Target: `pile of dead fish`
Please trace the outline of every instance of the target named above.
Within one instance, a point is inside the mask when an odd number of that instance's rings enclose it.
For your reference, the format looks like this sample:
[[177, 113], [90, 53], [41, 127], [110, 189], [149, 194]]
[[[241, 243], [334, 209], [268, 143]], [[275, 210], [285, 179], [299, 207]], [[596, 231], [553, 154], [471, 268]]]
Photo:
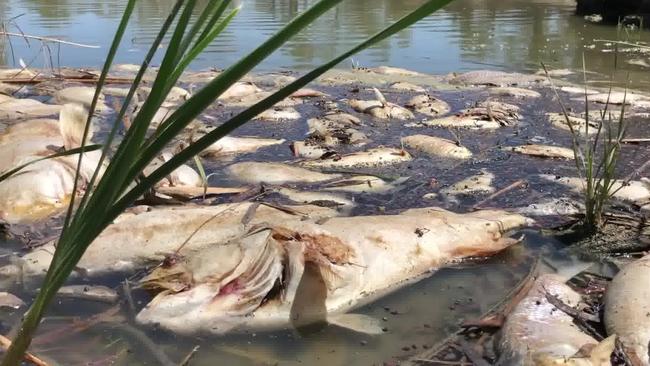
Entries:
[[[393, 195], [410, 177], [387, 177], [364, 173], [358, 169], [393, 167], [420, 159], [467, 161], [477, 155], [459, 140], [437, 137], [431, 131], [450, 129], [491, 132], [521, 124], [522, 107], [511, 102], [540, 99], [541, 93], [528, 87], [545, 87], [545, 77], [487, 71], [436, 77], [390, 67], [326, 74], [318, 83], [327, 92], [345, 87], [353, 76], [365, 89], [353, 87], [352, 98], [333, 100], [324, 90], [302, 89], [254, 119], [270, 130], [284, 121], [304, 121], [305, 137], [291, 142], [272, 136], [228, 136], [201, 152], [204, 162], [223, 166], [220, 184], [238, 184], [234, 187], [206, 187], [206, 182], [190, 165], [184, 165], [158, 184], [155, 190], [164, 198], [184, 197], [186, 204], [174, 206], [136, 206], [121, 215], [95, 240], [81, 260], [74, 275], [96, 280], [108, 274], [147, 271], [138, 284], [155, 296], [137, 315], [136, 321], [183, 334], [278, 329], [322, 321], [367, 333], [381, 333], [377, 320], [349, 312], [443, 267], [470, 258], [492, 255], [517, 242], [508, 234], [533, 223], [525, 216], [550, 214], [544, 204], [511, 210], [491, 210], [457, 213], [435, 207], [416, 208], [383, 214], [348, 216], [360, 195]], [[581, 297], [563, 283], [568, 279], [547, 275], [540, 277], [528, 295], [511, 314], [503, 330], [502, 357], [529, 364], [598, 364], [594, 359], [612, 348], [610, 338], [600, 343], [572, 325], [571, 320], [549, 302], [548, 293], [572, 307], [579, 306]], [[80, 146], [94, 88], [76, 85], [54, 87], [47, 83], [38, 93], [52, 97], [48, 102], [0, 94], [0, 157], [0, 173], [56, 152]], [[77, 154], [32, 164], [0, 183], [0, 218], [10, 224], [35, 223], [59, 214], [72, 196], [86, 189], [94, 174], [101, 176], [105, 166], [98, 166], [100, 152], [86, 152], [77, 191], [73, 192]], [[649, 332], [647, 310], [650, 294], [642, 287], [646, 259], [629, 266], [610, 285], [605, 312], [608, 331], [647, 363]], [[289, 74], [249, 75], [222, 94], [212, 109], [232, 111], [253, 105], [296, 78]], [[39, 280], [52, 260], [53, 242], [20, 254], [0, 268], [3, 282]], [[454, 202], [468, 195], [494, 195], [495, 172], [483, 169], [424, 197]], [[220, 119], [207, 114], [193, 123], [142, 173], [146, 175], [186, 146], [211, 131]], [[247, 192], [263, 184], [290, 203], [280, 205], [262, 200], [209, 205], [195, 198], [210, 194]], [[488, 97], [457, 110], [421, 85], [486, 88]], [[570, 147], [547, 144], [500, 146], [498, 151], [557, 159], [574, 159]], [[110, 103], [126, 96], [127, 89], [111, 84], [104, 89], [88, 140], [93, 141], [113, 111]], [[399, 138], [399, 144], [388, 146], [374, 144], [368, 125], [412, 128], [419, 132]], [[617, 183], [621, 188], [614, 197], [643, 206], [650, 198], [650, 188], [643, 180]], [[192, 92], [175, 86], [153, 120], [152, 129], [160, 125]], [[566, 133], [590, 123], [586, 116], [548, 113], [548, 125]], [[279, 146], [290, 146], [294, 161], [260, 161], [240, 159]], [[607, 94], [606, 103], [635, 103], [636, 109], [648, 107], [650, 98], [628, 92], [625, 100]], [[584, 184], [579, 178], [540, 175], [540, 179], [557, 183], [579, 192]], [[197, 86], [218, 75], [216, 70], [185, 75], [182, 82]], [[131, 109], [136, 112], [151, 89], [141, 87]], [[318, 115], [303, 116], [300, 107], [310, 103], [318, 107]], [[115, 68], [116, 75], [128, 75], [134, 70], [126, 64]], [[0, 89], [13, 94], [24, 92], [8, 83]], [[595, 103], [605, 100], [603, 95], [596, 91], [588, 96]]]

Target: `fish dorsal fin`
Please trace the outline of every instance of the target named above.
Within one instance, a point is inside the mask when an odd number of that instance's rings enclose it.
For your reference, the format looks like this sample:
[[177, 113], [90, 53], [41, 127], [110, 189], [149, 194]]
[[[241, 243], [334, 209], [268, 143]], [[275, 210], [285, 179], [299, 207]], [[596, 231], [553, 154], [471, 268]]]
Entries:
[[381, 103], [382, 107], [386, 107], [388, 104], [387, 100], [386, 99], [382, 93], [375, 87], [373, 87], [373, 90], [376, 97], [379, 102]]
[[327, 320], [329, 324], [352, 330], [356, 332], [375, 335], [383, 333], [382, 327], [382, 323], [377, 319], [367, 315], [350, 313], [344, 313], [340, 314], [334, 314], [328, 315]]
[[[62, 106], [59, 118], [59, 129], [64, 142], [64, 146], [67, 151], [81, 146], [84, 131], [88, 116], [88, 110], [79, 104], [74, 104], [70, 103]], [[87, 136], [88, 141], [91, 139], [94, 131], [93, 132], [92, 124]]]

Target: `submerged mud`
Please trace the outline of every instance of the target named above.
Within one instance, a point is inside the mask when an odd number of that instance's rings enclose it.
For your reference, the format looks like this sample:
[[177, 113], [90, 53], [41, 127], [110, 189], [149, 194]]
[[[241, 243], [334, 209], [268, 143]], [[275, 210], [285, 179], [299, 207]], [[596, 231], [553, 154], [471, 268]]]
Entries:
[[[570, 220], [563, 208], [541, 209], [546, 202], [562, 199], [571, 202], [579, 201], [579, 192], [563, 183], [565, 177], [577, 177], [574, 161], [565, 154], [544, 154], [544, 148], [530, 154], [520, 153], [527, 144], [572, 148], [571, 134], [547, 115], [562, 111], [554, 91], [541, 76], [480, 72], [445, 77], [424, 75], [399, 69], [383, 68], [371, 70], [332, 71], [310, 86], [313, 91], [299, 93], [235, 131], [234, 137], [242, 137], [205, 152], [201, 158], [212, 187], [241, 188], [249, 194], [213, 195], [207, 199], [195, 198], [188, 204], [207, 205], [238, 202], [249, 197], [276, 205], [309, 204], [331, 207], [344, 216], [397, 214], [407, 209], [436, 206], [456, 212], [469, 212], [481, 208], [496, 208], [538, 217], [537, 225], [546, 229]], [[518, 246], [484, 263], [445, 270], [430, 279], [362, 308], [361, 312], [383, 320], [386, 330], [380, 337], [361, 335], [330, 326], [313, 334], [297, 334], [292, 331], [228, 336], [201, 342], [193, 338], [177, 338], [164, 332], [148, 330], [167, 353], [179, 359], [198, 341], [202, 347], [192, 364], [208, 364], [217, 357], [226, 363], [263, 364], [373, 364], [403, 360], [434, 344], [457, 327], [459, 319], [482, 314], [525, 273], [531, 253]], [[245, 82], [215, 103], [167, 151], [172, 154], [212, 127], [217, 126], [297, 75], [287, 74], [250, 75]], [[6, 111], [0, 102], [0, 124], [9, 129], [34, 116], [55, 118], [56, 102], [80, 97], [69, 89], [81, 85], [72, 81], [48, 81], [48, 89], [31, 84], [20, 90], [20, 99], [11, 99]], [[143, 337], [131, 322], [115, 321], [121, 317], [132, 318], [128, 311], [115, 313], [95, 323], [88, 331], [102, 340], [88, 346], [88, 354], [132, 360], [120, 354], [123, 349], [137, 348]], [[7, 245], [7, 262], [15, 250], [24, 255], [24, 244], [41, 245], [56, 234], [60, 216], [8, 226], [14, 245]], [[96, 114], [95, 142], [105, 137], [123, 95], [118, 89], [127, 86], [115, 83], [103, 98], [104, 108]], [[638, 97], [626, 107], [629, 138], [650, 138], [644, 114], [650, 112], [644, 98]], [[650, 159], [650, 149], [642, 142], [622, 146], [620, 176], [628, 176]], [[52, 312], [64, 317], [110, 312], [111, 308], [84, 298], [83, 304], [62, 298]], [[645, 215], [638, 208], [648, 204], [648, 196], [643, 194], [615, 202], [624, 212], [632, 216]], [[584, 100], [559, 88], [558, 93], [575, 118], [583, 118]], [[41, 332], [43, 349], [52, 341], [52, 333], [65, 328], [65, 320], [47, 319]], [[217, 71], [186, 76], [178, 87], [188, 91], [196, 90]], [[134, 288], [132, 294], [137, 312], [151, 299], [151, 293]], [[5, 289], [29, 300], [33, 284], [17, 283]], [[294, 143], [300, 141], [323, 149], [299, 158]], [[122, 277], [109, 274], [91, 282], [118, 287]], [[14, 324], [23, 308], [2, 317], [3, 332]], [[164, 106], [172, 111], [187, 95], [179, 90]], [[547, 240], [530, 232], [528, 247], [536, 247]], [[434, 136], [438, 145], [414, 141], [414, 136]], [[17, 116], [15, 107], [26, 104], [35, 112]], [[313, 118], [330, 120], [315, 135]], [[590, 111], [605, 109], [597, 96], [589, 104]], [[115, 76], [130, 78], [129, 68], [120, 68]], [[101, 345], [115, 341], [118, 346], [102, 352]], [[156, 253], [157, 261], [170, 260], [169, 253]], [[137, 352], [135, 358], [149, 359], [151, 351]], [[642, 231], [629, 240], [638, 245]], [[62, 355], [51, 353], [51, 358], [69, 360]], [[107, 336], [102, 329], [108, 329], [117, 336]], [[428, 123], [445, 118], [449, 123]], [[85, 281], [82, 270], [76, 282]], [[72, 332], [70, 343], [80, 339]], [[361, 109], [358, 100], [369, 102]], [[570, 83], [556, 82], [570, 88]], [[170, 179], [170, 185], [181, 183]]]

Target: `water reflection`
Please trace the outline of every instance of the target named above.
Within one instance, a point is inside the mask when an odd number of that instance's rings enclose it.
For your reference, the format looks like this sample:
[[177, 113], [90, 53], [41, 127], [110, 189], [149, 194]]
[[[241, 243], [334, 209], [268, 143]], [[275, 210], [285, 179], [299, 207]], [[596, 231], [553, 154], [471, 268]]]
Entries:
[[[618, 38], [615, 27], [590, 24], [574, 15], [575, 5], [574, 0], [456, 0], [442, 11], [358, 56], [358, 61], [363, 65], [392, 64], [431, 73], [442, 73], [489, 67], [512, 70], [538, 69], [541, 61], [556, 67], [581, 68], [583, 51], [587, 55], [589, 69], [608, 75], [613, 67], [612, 54], [602, 52], [603, 44], [594, 44], [593, 39], [614, 39]], [[61, 64], [71, 66], [100, 66], [113, 31], [126, 1], [102, 2], [87, 0], [6, 0], [0, 6], [0, 12], [6, 18], [22, 14], [17, 23], [28, 33], [54, 36], [85, 43], [102, 45], [100, 50], [77, 49], [66, 47], [61, 51]], [[266, 70], [282, 68], [304, 69], [326, 61], [422, 4], [423, 0], [356, 0], [344, 2], [286, 45], [262, 66]], [[232, 63], [312, 4], [314, 0], [246, 0], [242, 11], [227, 31], [208, 48], [206, 53], [194, 64], [194, 68], [223, 67]], [[119, 62], [138, 62], [158, 30], [159, 24], [173, 6], [173, 0], [142, 0], [137, 3], [132, 22], [119, 57]], [[22, 40], [14, 40], [15, 52], [24, 59], [29, 59], [39, 52], [39, 46], [28, 47]], [[637, 73], [632, 79], [645, 83], [648, 78], [638, 70], [631, 70]], [[203, 6], [210, 0], [199, 0], [199, 7]], [[5, 62], [11, 63], [11, 59], [5, 55]], [[638, 37], [648, 37], [643, 31]]]

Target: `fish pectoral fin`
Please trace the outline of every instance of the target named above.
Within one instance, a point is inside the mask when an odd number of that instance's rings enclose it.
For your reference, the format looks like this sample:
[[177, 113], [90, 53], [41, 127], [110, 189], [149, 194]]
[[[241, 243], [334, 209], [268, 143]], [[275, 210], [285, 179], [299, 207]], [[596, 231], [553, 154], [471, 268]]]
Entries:
[[352, 330], [356, 332], [375, 335], [383, 333], [381, 320], [362, 314], [344, 313], [342, 314], [330, 314], [327, 318], [328, 323], [333, 325]]

